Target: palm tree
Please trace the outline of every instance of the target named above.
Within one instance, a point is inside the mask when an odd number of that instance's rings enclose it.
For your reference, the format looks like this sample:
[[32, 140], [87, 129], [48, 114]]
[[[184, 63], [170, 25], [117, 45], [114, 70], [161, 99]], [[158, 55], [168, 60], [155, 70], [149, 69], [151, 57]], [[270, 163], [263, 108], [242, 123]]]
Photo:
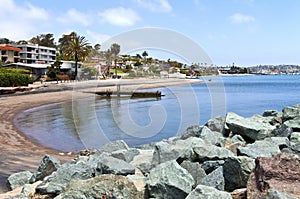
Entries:
[[75, 70], [74, 79], [77, 79], [78, 69], [78, 63], [79, 61], [83, 61], [88, 55], [91, 51], [91, 47], [88, 42], [84, 36], [80, 36], [76, 34], [75, 33], [71, 39], [68, 44], [68, 46], [65, 52], [66, 55], [72, 57], [73, 60], [74, 58], [75, 64]]
[[114, 56], [115, 62], [115, 67], [116, 79], [117, 77], [117, 57], [120, 52], [120, 45], [116, 43], [113, 43], [110, 48], [111, 52]]
[[144, 58], [144, 62], [146, 62], [146, 58], [148, 55], [148, 54], [145, 50], [142, 54], [143, 58]]

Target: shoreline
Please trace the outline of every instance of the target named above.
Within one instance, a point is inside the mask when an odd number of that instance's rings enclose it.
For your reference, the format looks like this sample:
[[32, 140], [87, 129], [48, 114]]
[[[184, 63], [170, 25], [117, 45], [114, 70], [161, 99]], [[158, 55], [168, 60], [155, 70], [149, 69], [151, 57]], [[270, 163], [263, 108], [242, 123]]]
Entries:
[[[75, 83], [60, 83], [62, 84], [47, 87], [43, 90], [23, 93], [4, 96], [0, 96], [0, 148], [2, 152], [0, 156], [0, 193], [7, 191], [5, 187], [6, 178], [13, 173], [25, 170], [35, 171], [42, 157], [46, 154], [59, 158], [63, 162], [72, 160], [75, 156], [74, 154], [70, 155], [66, 153], [62, 155], [59, 151], [45, 147], [31, 140], [18, 130], [13, 121], [16, 115], [25, 110], [36, 107], [49, 104], [69, 101], [75, 98], [76, 99], [84, 98], [93, 96], [95, 95], [82, 92], [91, 89], [99, 88], [103, 90], [114, 89], [116, 84], [122, 82], [122, 89], [129, 90], [153, 88], [160, 88], [168, 86], [172, 86], [197, 83], [203, 81], [199, 79], [147, 79], [135, 79], [131, 80], [107, 80], [91, 81]], [[76, 87], [76, 91], [72, 90], [75, 85]], [[94, 83], [98, 83], [96, 87]]]

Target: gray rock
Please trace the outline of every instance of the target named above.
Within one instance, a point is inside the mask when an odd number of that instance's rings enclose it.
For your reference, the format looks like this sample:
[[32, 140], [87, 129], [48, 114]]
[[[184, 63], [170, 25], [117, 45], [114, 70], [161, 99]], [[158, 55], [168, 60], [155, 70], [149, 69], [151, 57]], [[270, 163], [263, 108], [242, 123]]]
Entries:
[[24, 194], [17, 194], [17, 195], [5, 198], [6, 199], [30, 199]]
[[269, 192], [264, 196], [259, 197], [259, 199], [298, 199], [295, 197], [293, 197], [283, 193], [277, 190], [276, 190], [271, 189], [267, 191]]
[[295, 132], [300, 132], [300, 116], [296, 116], [298, 117], [294, 117], [294, 118], [284, 122], [284, 126], [285, 125], [290, 128]]
[[258, 140], [263, 139], [267, 137], [271, 137], [272, 134], [276, 127], [271, 125], [270, 123], [270, 119], [268, 118], [257, 115], [255, 115], [249, 118], [244, 118], [234, 113], [230, 112], [229, 112], [226, 117], [226, 124], [230, 130], [231, 131], [235, 134], [237, 134], [242, 135], [242, 136], [251, 140]]
[[118, 140], [118, 141], [111, 142], [103, 146], [96, 152], [97, 154], [105, 152], [107, 153], [111, 153], [115, 151], [122, 150], [122, 149], [127, 150], [129, 149], [128, 145], [122, 140]]
[[159, 165], [151, 170], [148, 177], [147, 186], [150, 197], [159, 198], [169, 199], [178, 198], [185, 198], [192, 189], [193, 184], [194, 186], [194, 181], [193, 177], [174, 160], [166, 162]]
[[276, 110], [267, 110], [263, 112], [262, 116], [265, 117], [271, 117], [269, 116], [276, 117], [282, 117], [282, 112], [280, 112]]
[[238, 147], [237, 150], [237, 154], [240, 155], [244, 155], [253, 158], [260, 156], [270, 157], [275, 155], [281, 153], [281, 148], [288, 148], [290, 145], [288, 138], [284, 137], [270, 137], [272, 138], [267, 138], [263, 140], [260, 140], [256, 141], [252, 144], [248, 144], [247, 146], [243, 147]]
[[212, 187], [207, 186], [203, 185], [199, 185], [185, 198], [188, 199], [232, 199], [231, 195], [228, 193], [224, 191], [220, 191]]
[[244, 142], [245, 144], [245, 142], [244, 138], [240, 135], [236, 135], [238, 134], [234, 135], [235, 136], [231, 137], [231, 142], [233, 143], [240, 142]]
[[130, 162], [132, 161], [135, 156], [140, 154], [139, 150], [134, 148], [131, 148], [127, 150], [122, 149], [122, 150], [115, 151], [111, 153], [111, 156], [125, 161], [129, 163]]
[[193, 159], [194, 154], [193, 149], [194, 146], [202, 145], [207, 145], [201, 138], [191, 137], [184, 140], [180, 140], [180, 139], [173, 142], [169, 143], [165, 141], [158, 142], [155, 147], [154, 153], [153, 154], [152, 165], [157, 165], [171, 160], [175, 160], [179, 158], [183, 161], [184, 160], [188, 160]]
[[225, 180], [223, 176], [223, 167], [221, 166], [209, 174], [201, 180], [201, 184], [204, 185], [212, 187], [217, 189], [221, 191], [224, 191], [225, 184]]
[[287, 107], [283, 108], [282, 113], [283, 111], [283, 117], [282, 115], [283, 121], [291, 120], [289, 119], [294, 119], [294, 118], [299, 116], [300, 114], [300, 104], [295, 105], [290, 107]]
[[23, 171], [21, 172], [15, 173], [9, 176], [7, 180], [7, 185], [10, 190], [12, 190], [19, 187], [29, 183], [29, 181], [33, 174], [31, 172], [27, 171]]
[[98, 176], [90, 179], [84, 180], [79, 180], [73, 181], [69, 184], [64, 193], [63, 193], [58, 196], [54, 199], [97, 199], [101, 198], [112, 199], [128, 199], [126, 198], [134, 199], [138, 199], [143, 198], [143, 193], [138, 191], [132, 182], [127, 178], [123, 176], [116, 175], [110, 174], [103, 174], [105, 175]]
[[139, 150], [139, 152], [140, 154], [134, 157], [130, 164], [137, 168], [141, 170], [143, 174], [149, 173], [152, 167], [152, 162], [151, 164], [153, 157], [153, 150]]
[[215, 145], [217, 145], [222, 137], [223, 137], [222, 134], [215, 131], [213, 131], [207, 127], [205, 125], [201, 131], [200, 135], [198, 137], [202, 139], [210, 144]]
[[300, 132], [293, 132], [290, 137], [290, 142], [291, 146], [295, 146], [295, 145], [300, 143]]
[[201, 168], [203, 168], [204, 169], [206, 173], [210, 173], [212, 172], [221, 166], [223, 166], [225, 162], [224, 160], [215, 160], [213, 161], [206, 161], [201, 164]]
[[118, 159], [110, 156], [106, 154], [102, 154], [102, 155], [101, 159], [100, 157], [97, 166], [97, 174], [110, 174], [123, 175], [134, 174], [135, 172], [135, 167], [128, 163], [123, 160]]
[[254, 159], [249, 158], [247, 157], [241, 156], [235, 157], [237, 156], [233, 157], [230, 157], [225, 160], [225, 162], [223, 166], [223, 172], [225, 180], [225, 190], [230, 191], [241, 188], [245, 188], [247, 184], [248, 179], [251, 172], [254, 169], [255, 165]]
[[197, 156], [197, 160], [201, 161], [199, 162], [204, 162], [210, 160], [223, 160], [229, 157], [235, 156], [234, 155], [231, 151], [227, 149], [222, 147], [218, 147], [213, 145], [208, 145], [206, 146], [198, 146], [193, 148], [194, 151]]
[[180, 139], [186, 139], [192, 137], [199, 137], [200, 134], [203, 127], [204, 126], [194, 125], [189, 127], [188, 126], [187, 130], [180, 135], [179, 136]]
[[289, 137], [293, 131], [293, 129], [285, 124], [282, 124], [281, 126], [274, 131], [273, 136], [276, 137]]
[[48, 156], [50, 155], [45, 155], [41, 161], [38, 168], [36, 174], [35, 172], [33, 176], [30, 180], [30, 183], [37, 181], [45, 179], [43, 178], [51, 174], [55, 171], [60, 167], [60, 160], [54, 157]]
[[194, 187], [195, 187], [200, 184], [201, 180], [205, 177], [206, 177], [206, 175], [205, 170], [201, 168], [201, 165], [197, 162], [184, 161], [179, 165], [188, 171], [191, 175], [193, 178], [195, 182]]
[[69, 183], [72, 180], [84, 179], [88, 179], [93, 177], [95, 176], [95, 172], [93, 168], [92, 169], [89, 165], [82, 163], [78, 163], [80, 164], [64, 164], [55, 172], [54, 172], [49, 176], [45, 178], [41, 184], [37, 186], [36, 191], [37, 193], [44, 194], [50, 194], [57, 195], [61, 193]]
[[222, 133], [224, 132], [225, 124], [225, 120], [224, 118], [219, 116], [209, 120], [205, 125], [207, 127], [212, 131], [213, 131], [217, 132]]

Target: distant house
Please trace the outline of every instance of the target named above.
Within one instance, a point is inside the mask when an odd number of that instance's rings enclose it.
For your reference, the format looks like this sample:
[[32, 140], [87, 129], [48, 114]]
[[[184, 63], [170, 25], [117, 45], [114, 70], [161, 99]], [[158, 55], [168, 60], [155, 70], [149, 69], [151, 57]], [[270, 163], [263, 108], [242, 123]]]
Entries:
[[30, 64], [34, 64], [41, 63], [48, 64], [55, 61], [56, 59], [56, 49], [54, 48], [49, 47], [41, 46], [37, 44], [19, 44], [14, 46], [21, 49], [20, 54], [20, 62], [23, 63]]
[[1, 44], [0, 47], [0, 60], [5, 63], [5, 62], [9, 62], [13, 63], [14, 62], [18, 62], [20, 58], [19, 52], [22, 50], [19, 48], [14, 47], [6, 44]]

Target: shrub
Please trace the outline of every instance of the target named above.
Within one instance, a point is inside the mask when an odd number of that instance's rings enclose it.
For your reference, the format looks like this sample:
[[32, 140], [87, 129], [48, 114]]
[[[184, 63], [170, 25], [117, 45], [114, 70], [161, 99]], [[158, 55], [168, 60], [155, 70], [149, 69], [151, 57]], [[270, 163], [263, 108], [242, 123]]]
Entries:
[[27, 86], [28, 84], [33, 82], [33, 78], [28, 75], [24, 74], [16, 73], [0, 73], [0, 87], [11, 87], [12, 85], [17, 86]]

